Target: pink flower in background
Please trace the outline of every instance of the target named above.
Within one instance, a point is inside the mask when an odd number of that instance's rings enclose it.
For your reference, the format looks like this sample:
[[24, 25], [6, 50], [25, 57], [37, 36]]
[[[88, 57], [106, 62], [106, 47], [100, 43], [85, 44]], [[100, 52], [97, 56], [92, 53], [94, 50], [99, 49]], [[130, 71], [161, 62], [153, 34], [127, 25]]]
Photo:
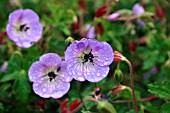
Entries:
[[5, 61], [0, 68], [1, 73], [2, 72], [5, 72], [7, 69], [8, 63], [9, 62]]
[[121, 14], [117, 12], [116, 12], [114, 13], [113, 13], [109, 15], [108, 15], [107, 19], [108, 17], [108, 20], [113, 21], [121, 16]]
[[96, 37], [95, 28], [96, 27], [89, 25], [91, 24], [87, 24], [85, 25], [86, 33], [86, 38], [95, 38]]
[[142, 6], [138, 3], [136, 3], [133, 7], [133, 12], [135, 15], [139, 15], [145, 13], [145, 11], [143, 7], [144, 6]]
[[[132, 10], [134, 15], [140, 15], [145, 13], [145, 9], [144, 11], [143, 5], [142, 7], [139, 3], [136, 3], [133, 8]], [[145, 26], [145, 22], [140, 19], [138, 19], [137, 18], [136, 23], [142, 26], [143, 28]]]

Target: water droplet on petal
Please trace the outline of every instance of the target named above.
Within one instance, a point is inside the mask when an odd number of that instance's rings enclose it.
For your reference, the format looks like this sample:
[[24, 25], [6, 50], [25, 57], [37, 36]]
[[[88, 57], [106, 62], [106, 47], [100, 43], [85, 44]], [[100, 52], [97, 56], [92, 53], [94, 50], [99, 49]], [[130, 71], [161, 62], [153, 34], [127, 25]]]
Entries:
[[79, 72], [79, 73], [76, 74], [80, 76], [83, 74]]
[[85, 78], [81, 77], [76, 78], [81, 81], [84, 81], [84, 79]]
[[73, 75], [71, 74], [73, 73], [69, 72], [70, 75]]
[[45, 92], [48, 90], [45, 88], [43, 88], [42, 91]]
[[97, 76], [100, 76], [102, 74], [98, 73], [97, 72]]

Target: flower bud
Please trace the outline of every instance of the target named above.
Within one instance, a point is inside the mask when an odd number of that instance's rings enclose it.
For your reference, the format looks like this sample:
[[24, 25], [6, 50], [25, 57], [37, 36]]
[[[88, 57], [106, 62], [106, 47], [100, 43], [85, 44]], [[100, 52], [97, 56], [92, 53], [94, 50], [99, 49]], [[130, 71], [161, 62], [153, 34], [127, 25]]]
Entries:
[[126, 59], [122, 54], [117, 51], [114, 51], [114, 58], [113, 62], [119, 62], [124, 60], [125, 59]]
[[115, 82], [119, 85], [121, 81], [122, 83], [123, 80], [123, 74], [121, 70], [120, 69], [116, 69], [114, 74], [114, 78]]
[[74, 38], [70, 37], [68, 37], [65, 41], [65, 42], [67, 45], [74, 42]]

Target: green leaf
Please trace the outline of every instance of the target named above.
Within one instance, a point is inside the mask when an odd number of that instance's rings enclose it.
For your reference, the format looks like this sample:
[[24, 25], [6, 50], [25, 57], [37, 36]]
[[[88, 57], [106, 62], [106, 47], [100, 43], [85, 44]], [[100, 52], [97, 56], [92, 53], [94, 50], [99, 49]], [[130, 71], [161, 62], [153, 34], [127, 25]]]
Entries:
[[132, 15], [132, 11], [127, 9], [123, 9], [116, 11], [121, 14], [121, 17], [125, 17], [130, 16]]
[[105, 101], [99, 101], [98, 105], [98, 109], [99, 109], [101, 113], [117, 113], [115, 109], [109, 102]]
[[20, 71], [21, 69], [21, 65], [22, 55], [19, 51], [15, 51], [12, 55], [8, 63], [9, 63], [8, 66], [8, 72]]
[[166, 103], [161, 106], [161, 113], [169, 113], [170, 111], [170, 102], [168, 103]]
[[3, 103], [0, 102], [0, 113], [3, 113], [4, 107], [3, 108]]
[[158, 83], [156, 82], [148, 85], [148, 89], [149, 87], [148, 91], [153, 94], [163, 99], [170, 99], [170, 82], [168, 81], [163, 81], [165, 82]]
[[29, 83], [27, 78], [26, 73], [23, 69], [22, 71], [19, 72], [21, 73], [19, 73], [17, 78], [14, 83], [13, 90], [14, 95], [15, 93], [16, 100], [17, 100], [24, 103], [27, 102], [29, 95], [30, 91], [31, 92]]
[[4, 75], [0, 81], [1, 82], [5, 82], [16, 79], [19, 73], [19, 71], [15, 71], [15, 72], [10, 74]]

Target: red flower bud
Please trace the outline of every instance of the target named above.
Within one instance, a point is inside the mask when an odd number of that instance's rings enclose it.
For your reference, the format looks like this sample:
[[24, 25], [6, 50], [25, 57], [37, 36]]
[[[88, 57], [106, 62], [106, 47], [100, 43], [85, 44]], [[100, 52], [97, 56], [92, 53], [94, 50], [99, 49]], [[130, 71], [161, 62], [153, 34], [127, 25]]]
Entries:
[[79, 0], [78, 2], [79, 6], [79, 10], [85, 10], [86, 9], [86, 5], [84, 0]]
[[162, 20], [165, 16], [165, 14], [166, 12], [164, 8], [159, 6], [156, 6], [155, 8], [157, 17]]
[[122, 61], [125, 57], [120, 53], [117, 51], [113, 51], [114, 53], [114, 58], [113, 62], [118, 62]]
[[134, 41], [128, 45], [129, 50], [133, 52], [135, 52], [136, 51], [137, 43]]
[[95, 28], [96, 28], [96, 33], [102, 35], [104, 31], [104, 27], [103, 27], [102, 23], [98, 23]]
[[103, 7], [99, 7], [96, 12], [95, 15], [96, 17], [100, 17], [104, 15], [105, 13], [106, 15], [106, 11], [107, 7], [105, 6], [101, 6]]
[[113, 90], [112, 96], [114, 96], [118, 94], [120, 92], [125, 89], [125, 86], [121, 85], [117, 86], [115, 86], [110, 90]]

